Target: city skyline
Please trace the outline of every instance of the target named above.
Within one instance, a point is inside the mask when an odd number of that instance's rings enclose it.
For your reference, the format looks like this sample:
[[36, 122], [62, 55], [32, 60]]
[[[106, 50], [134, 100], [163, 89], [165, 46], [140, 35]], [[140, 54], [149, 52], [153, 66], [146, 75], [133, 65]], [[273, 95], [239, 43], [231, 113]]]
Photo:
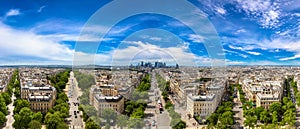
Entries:
[[[299, 65], [300, 51], [299, 25], [300, 9], [300, 5], [297, 0], [291, 1], [251, 1], [232, 0], [228, 1], [189, 1], [203, 12], [197, 12], [210, 20], [219, 36], [225, 55], [226, 65]], [[76, 42], [81, 30], [88, 19], [100, 8], [104, 6], [109, 2], [108, 0], [100, 1], [93, 0], [80, 3], [68, 1], [32, 1], [28, 0], [28, 2], [10, 1], [1, 1], [2, 7], [0, 10], [0, 36], [2, 39], [0, 43], [1, 58], [0, 65], [72, 65]], [[128, 21], [112, 30], [109, 37], [105, 39], [109, 44], [114, 42], [123, 42], [118, 48], [111, 50], [99, 50], [96, 55], [96, 65], [105, 65], [110, 64], [109, 60], [112, 58], [116, 59], [116, 65], [123, 64], [128, 65], [128, 60], [134, 60], [139, 61], [145, 59], [161, 60], [167, 63], [181, 61], [181, 64], [189, 66], [193, 61], [200, 62], [200, 66], [210, 66], [210, 56], [207, 52], [205, 47], [202, 43], [191, 48], [199, 49], [198, 53], [193, 53], [186, 47], [191, 43], [201, 43], [201, 38], [194, 35], [184, 28], [180, 23], [168, 18], [164, 16], [158, 16], [151, 14], [146, 14], [139, 17], [125, 19]], [[176, 35], [185, 34], [184, 39], [179, 39], [168, 32], [155, 30], [150, 34], [145, 31], [140, 31], [131, 36], [129, 31], [136, 31], [150, 26], [158, 19], [168, 24], [168, 27], [159, 29], [167, 29], [178, 28], [173, 30]], [[131, 24], [135, 22], [146, 22], [138, 28], [133, 28]], [[106, 26], [96, 26], [92, 28], [97, 34]], [[100, 38], [92, 34], [87, 36], [86, 39], [93, 41]], [[145, 52], [129, 58], [128, 55], [135, 53], [143, 49]], [[128, 37], [125, 42], [117, 35], [121, 34]], [[119, 53], [119, 55], [111, 57], [114, 53]], [[190, 21], [194, 24], [198, 21]]]

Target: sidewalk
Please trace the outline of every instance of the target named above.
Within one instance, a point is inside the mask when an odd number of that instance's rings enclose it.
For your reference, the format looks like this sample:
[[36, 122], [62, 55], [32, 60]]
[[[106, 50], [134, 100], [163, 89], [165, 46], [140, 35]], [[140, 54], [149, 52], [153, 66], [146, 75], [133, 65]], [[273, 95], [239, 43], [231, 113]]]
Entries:
[[5, 129], [13, 129], [12, 125], [14, 122], [15, 121], [13, 115], [14, 105], [13, 107], [14, 99], [16, 99], [15, 94], [14, 93], [15, 89], [13, 89], [13, 93], [11, 98], [12, 102], [8, 105], [7, 104], [8, 112], [9, 114], [5, 117], [7, 118], [6, 125], [4, 128]]

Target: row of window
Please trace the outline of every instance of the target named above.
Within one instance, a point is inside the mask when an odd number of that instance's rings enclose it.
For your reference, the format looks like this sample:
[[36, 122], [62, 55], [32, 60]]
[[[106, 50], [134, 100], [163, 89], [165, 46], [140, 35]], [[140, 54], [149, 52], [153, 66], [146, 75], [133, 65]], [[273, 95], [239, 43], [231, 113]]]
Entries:
[[100, 106], [101, 108], [106, 107], [112, 107], [116, 108], [118, 106], [115, 104], [100, 104]]
[[32, 103], [29, 105], [34, 106], [48, 106], [48, 103]]
[[208, 104], [194, 104], [194, 106], [212, 106], [212, 104], [210, 103]]
[[274, 102], [261, 102], [261, 105], [270, 105]]

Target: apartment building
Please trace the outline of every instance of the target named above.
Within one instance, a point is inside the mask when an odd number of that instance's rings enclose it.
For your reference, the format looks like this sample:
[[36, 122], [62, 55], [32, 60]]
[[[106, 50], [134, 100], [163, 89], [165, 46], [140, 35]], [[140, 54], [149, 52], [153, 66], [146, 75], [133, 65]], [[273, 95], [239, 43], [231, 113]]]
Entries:
[[55, 98], [54, 94], [42, 93], [31, 93], [33, 94], [29, 94], [29, 96], [27, 100], [29, 101], [31, 109], [34, 111], [39, 112], [37, 111], [41, 112], [46, 113], [49, 109], [53, 107], [55, 102], [54, 103]]
[[120, 113], [122, 113], [124, 110], [124, 105], [125, 103], [124, 98], [118, 91], [114, 85], [110, 85], [98, 86], [94, 85], [90, 90], [90, 104], [94, 106], [100, 115], [102, 114], [103, 109], [108, 108], [112, 109]]
[[192, 117], [197, 116], [203, 117], [205, 118], [215, 111], [217, 107], [217, 100], [215, 94], [201, 95], [197, 95], [189, 94], [187, 97], [187, 113], [189, 113]]
[[50, 76], [62, 71], [64, 69], [55, 69], [35, 68], [21, 68], [19, 74], [20, 78], [20, 82], [21, 88], [20, 87], [21, 93], [21, 98], [27, 100], [30, 104], [31, 109], [36, 112], [46, 112], [51, 108], [54, 106], [56, 98], [57, 93], [56, 88], [52, 86], [51, 87], [50, 82], [47, 78], [47, 76]]
[[3, 92], [5, 92], [7, 90], [7, 86], [10, 81], [13, 74], [14, 69], [8, 68], [2, 68], [4, 69], [0, 69], [0, 93]]
[[258, 107], [262, 107], [266, 109], [269, 109], [270, 105], [275, 102], [280, 102], [281, 100], [279, 93], [273, 93], [275, 94], [269, 93], [258, 93], [257, 96], [256, 106]]
[[[243, 82], [242, 86], [248, 100], [255, 102], [257, 101], [257, 94], [259, 94], [259, 93], [263, 95], [266, 94], [273, 94], [277, 93], [280, 99], [282, 97], [283, 93], [283, 78], [282, 80], [278, 80], [262, 79], [258, 80], [252, 79], [254, 80], [246, 79]], [[270, 91], [270, 93], [267, 93], [267, 91]]]

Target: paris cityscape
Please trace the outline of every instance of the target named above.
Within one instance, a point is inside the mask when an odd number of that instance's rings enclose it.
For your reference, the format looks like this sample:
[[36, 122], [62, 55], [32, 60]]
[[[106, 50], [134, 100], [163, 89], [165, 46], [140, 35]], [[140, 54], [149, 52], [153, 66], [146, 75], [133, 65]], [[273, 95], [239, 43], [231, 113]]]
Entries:
[[57, 1], [10, 0], [0, 2], [0, 128], [7, 129], [284, 129], [295, 129], [300, 128], [300, 60], [300, 0], [294, 0], [170, 0], [91, 0], [82, 2], [69, 0]]

